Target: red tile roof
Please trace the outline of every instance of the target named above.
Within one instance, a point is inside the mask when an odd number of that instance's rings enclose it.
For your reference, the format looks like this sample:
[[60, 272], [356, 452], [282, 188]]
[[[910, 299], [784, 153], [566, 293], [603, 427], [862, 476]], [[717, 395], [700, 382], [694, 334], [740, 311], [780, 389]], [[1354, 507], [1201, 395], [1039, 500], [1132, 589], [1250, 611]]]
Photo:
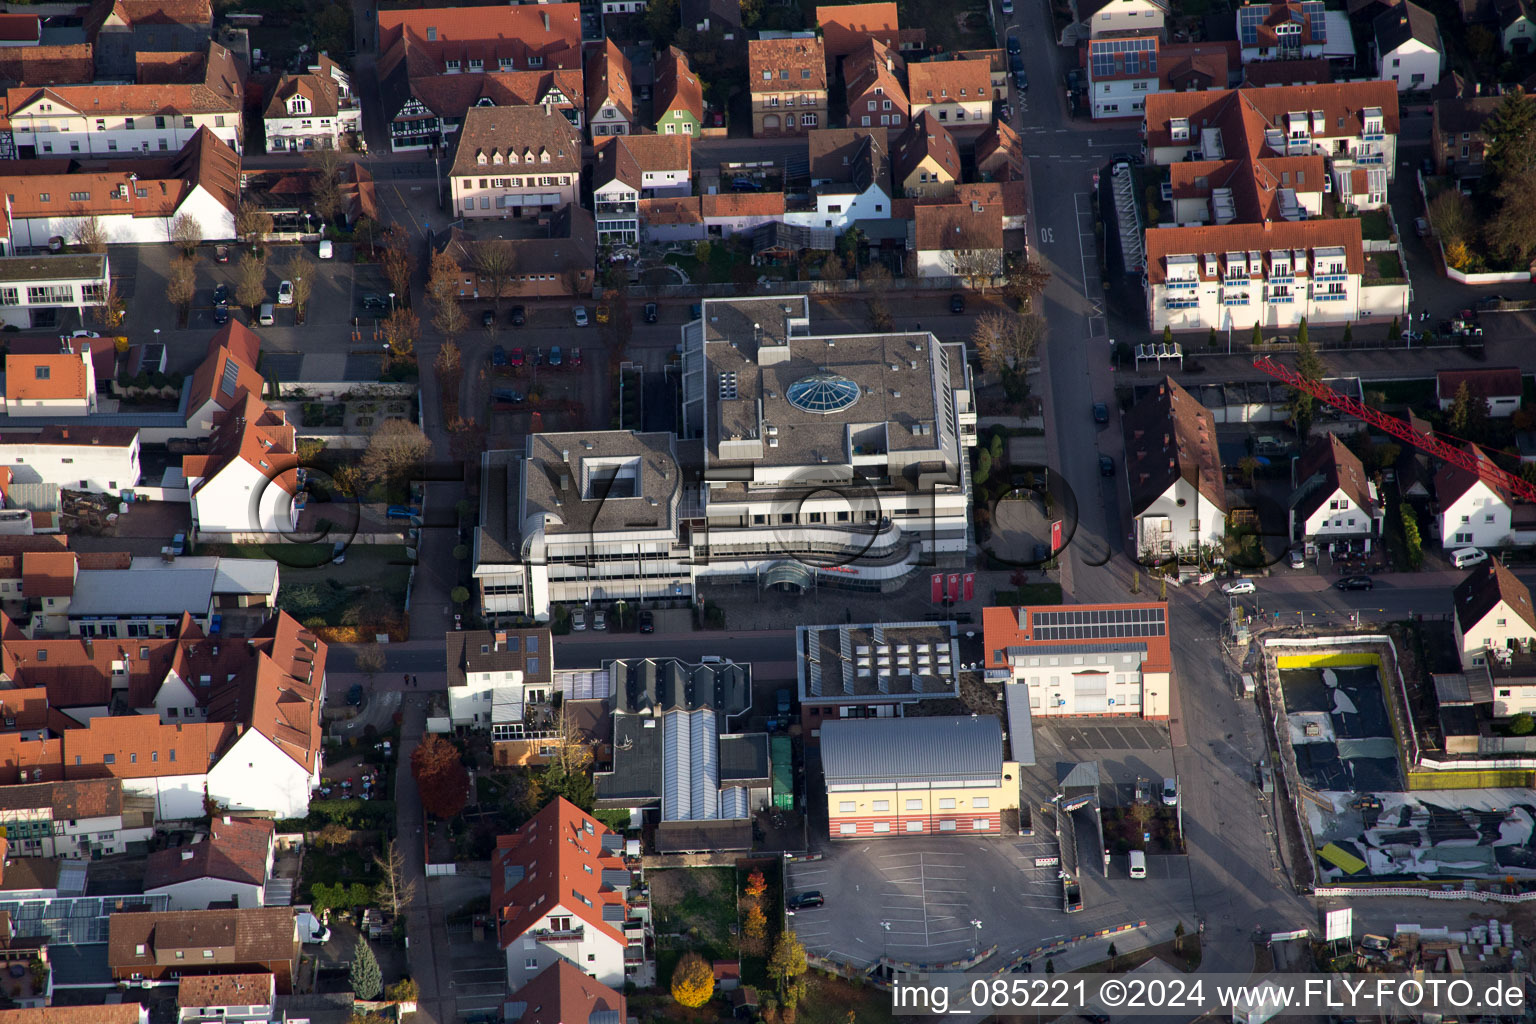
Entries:
[[1434, 496], [1441, 509], [1446, 509], [1469, 491], [1480, 481], [1485, 484], [1502, 503], [1508, 506], [1515, 502], [1512, 495], [1496, 476], [1487, 471], [1495, 466], [1488, 455], [1475, 445], [1469, 443], [1465, 446], [1477, 461], [1479, 469], [1475, 472], [1450, 463], [1442, 464], [1434, 478]]
[[183, 977], [178, 988], [177, 1001], [180, 1007], [197, 1007], [271, 1005], [275, 998], [275, 979], [271, 973], [252, 973], [248, 974], [224, 974]]
[[1123, 419], [1125, 442], [1125, 470], [1128, 476], [1132, 516], [1139, 515], [1181, 479], [1195, 488], [1222, 513], [1227, 509], [1224, 480], [1211, 412], [1171, 378], [1164, 378], [1153, 394], [1144, 397], [1129, 409]]
[[0, 47], [0, 80], [19, 82], [45, 82], [57, 85], [90, 83], [95, 77], [94, 47], [89, 42], [59, 45], [33, 45]]
[[1327, 137], [1359, 136], [1364, 124], [1363, 110], [1373, 107], [1382, 109], [1384, 133], [1395, 136], [1399, 129], [1399, 104], [1395, 83], [1388, 81], [1357, 82], [1248, 89], [1220, 89], [1197, 92], [1159, 92], [1146, 97], [1146, 137], [1149, 150], [1177, 145], [1171, 138], [1170, 121], [1182, 117], [1206, 127], [1221, 127], [1228, 156], [1244, 153], [1256, 157], [1264, 155], [1264, 128], [1283, 127], [1283, 119], [1290, 111], [1324, 111]]
[[[1058, 640], [1036, 639], [1033, 634], [1036, 611], [1060, 611], [1062, 606], [992, 606], [983, 609], [983, 627], [987, 657], [986, 668], [1009, 668], [1007, 648], [1027, 645], [1043, 648], [1058, 647], [1080, 647], [1101, 644], [1107, 647], [1124, 643], [1127, 637], [1106, 637], [1102, 639], [1062, 639]], [[1136, 642], [1147, 644], [1146, 657], [1140, 666], [1143, 672], [1170, 672], [1172, 667], [1170, 638], [1166, 629], [1162, 636], [1135, 635]], [[1106, 604], [1072, 604], [1068, 609], [1073, 612], [1105, 610], [1118, 611], [1140, 608], [1161, 608], [1166, 623], [1168, 612], [1167, 602], [1131, 602]], [[1024, 625], [1020, 624], [1021, 612], [1025, 612]]]
[[846, 105], [850, 113], [850, 123], [863, 123], [852, 121], [854, 117], [870, 116], [872, 125], [879, 123], [877, 114], [866, 106], [871, 102], [879, 103], [882, 113], [884, 100], [891, 101], [891, 112], [903, 114], [901, 124], [906, 124], [909, 105], [906, 89], [900, 77], [906, 66], [906, 62], [891, 49], [877, 40], [870, 39], [859, 44], [844, 60], [844, 70]]
[[897, 46], [899, 33], [898, 6], [896, 2], [873, 2], [838, 5], [817, 6], [816, 11], [816, 24], [821, 28], [827, 59], [832, 61], [851, 53], [864, 41], [872, 38], [892, 47]]
[[54, 114], [73, 112], [81, 116], [98, 116], [105, 114], [150, 116], [170, 114], [227, 113], [239, 116], [243, 107], [243, 82], [232, 52], [218, 43], [210, 43], [203, 81], [187, 84], [116, 84], [62, 85], [39, 87], [20, 86], [6, 91], [5, 106], [12, 120], [38, 114], [48, 117], [39, 105], [49, 105]]
[[6, 13], [0, 15], [0, 40], [36, 44], [41, 40], [41, 20], [37, 14]]
[[1002, 204], [982, 204], [978, 210], [970, 202], [921, 204], [914, 206], [912, 217], [917, 251], [949, 251], [958, 249], [999, 250], [1003, 247]]
[[622, 895], [604, 884], [604, 871], [627, 871], [619, 855], [603, 851], [602, 842], [608, 828], [561, 797], [546, 806], [514, 834], [499, 837], [491, 868], [491, 907], [497, 918], [498, 939], [504, 950], [559, 906], [588, 927], [620, 944], [626, 943], [619, 925], [604, 919], [603, 908], [616, 905], [628, 911]]
[[700, 197], [701, 213], [704, 218], [775, 217], [783, 215], [786, 210], [784, 193], [738, 193], [706, 194]]
[[826, 91], [828, 82], [823, 43], [820, 38], [753, 39], [748, 42], [749, 84], [751, 92], [784, 93]]
[[1369, 481], [1360, 458], [1348, 448], [1337, 434], [1329, 432], [1314, 440], [1303, 453], [1297, 464], [1295, 479], [1299, 487], [1315, 476], [1320, 477], [1322, 485], [1301, 494], [1293, 508], [1300, 520], [1305, 520], [1318, 510], [1322, 503], [1341, 490], [1359, 508], [1369, 511], [1374, 505]]
[[656, 199], [641, 199], [639, 210], [642, 223], [659, 226], [702, 224], [700, 197], [694, 196]]
[[686, 111], [694, 120], [702, 122], [704, 115], [704, 107], [701, 82], [691, 68], [686, 54], [675, 46], [669, 46], [656, 60], [653, 108], [658, 118], [673, 110]]
[[511, 58], [515, 69], [528, 69], [530, 57], [542, 57], [544, 69], [580, 68], [580, 5], [575, 2], [503, 6], [379, 10], [378, 76], [382, 80], [403, 63], [412, 77], [445, 74], [447, 60], [459, 60], [461, 69], [468, 69], [470, 60], [480, 60], [486, 69], [498, 69], [500, 58]]
[[1338, 247], [1344, 248], [1347, 273], [1358, 275], [1364, 272], [1364, 258], [1360, 221], [1356, 218], [1335, 220], [1319, 219], [1305, 221], [1214, 225], [1163, 228], [1145, 233], [1148, 283], [1161, 285], [1166, 279], [1166, 257], [1178, 255], [1223, 254], [1230, 251], [1313, 250]]
[[604, 1014], [603, 1019], [622, 1021], [627, 1020], [626, 1001], [624, 997], [587, 974], [567, 959], [560, 958], [516, 991], [515, 1000], [526, 1008], [516, 1019], [516, 1024], [586, 1024], [598, 1014]]
[[584, 85], [586, 94], [587, 116], [589, 123], [595, 119], [604, 106], [611, 103], [626, 122], [633, 120], [634, 111], [632, 85], [633, 74], [630, 62], [612, 39], [606, 40], [590, 54], [585, 63]]
[[1000, 180], [1022, 179], [1025, 166], [1020, 136], [1005, 122], [998, 120], [976, 140], [975, 157], [978, 170]]
[[35, 355], [6, 355], [6, 399], [11, 402], [30, 401], [85, 400], [89, 395], [90, 379], [85, 359], [78, 353], [55, 353]]
[[214, 417], [214, 430], [207, 455], [183, 456], [183, 473], [190, 483], [194, 494], [218, 476], [221, 471], [236, 461], [244, 461], [261, 475], [291, 495], [298, 492], [295, 429], [287, 423], [284, 411], [272, 409], [253, 392], [246, 389], [234, 406]]
[[263, 886], [267, 880], [267, 868], [273, 845], [274, 827], [270, 820], [215, 817], [205, 840], [186, 847], [165, 849], [153, 852], [147, 857], [143, 888], [146, 892], [191, 880], [208, 878], [240, 884]]
[[[500, 72], [480, 74], [422, 76], [411, 80], [411, 92], [433, 113], [444, 117], [463, 118], [467, 110], [483, 99], [496, 106], [524, 106], [547, 105], [556, 110], [585, 109], [583, 75], [579, 69]], [[554, 92], [564, 98], [562, 102], [546, 102]]]
[[990, 101], [993, 97], [990, 60], [932, 60], [907, 64], [908, 97], [912, 105], [973, 102], [979, 99]]
[[108, 965], [117, 973], [161, 965], [161, 957], [169, 958], [176, 950], [213, 949], [216, 955], [203, 963], [251, 965], [294, 961], [299, 951], [296, 919], [290, 907], [219, 910], [114, 913], [109, 918]]
[[0, 690], [0, 718], [6, 731], [31, 731], [47, 727], [50, 720], [46, 689], [39, 687], [29, 688], [16, 688]]
[[10, 1009], [0, 1010], [0, 1024], [139, 1024], [141, 1007], [137, 1001], [123, 1003], [100, 1005], [68, 1006], [54, 1006], [24, 1009]]
[[905, 186], [920, 188], [924, 186], [908, 182], [908, 178], [929, 160], [937, 169], [937, 173], [944, 175], [944, 180], [951, 183], [959, 181], [962, 173], [959, 154], [952, 135], [931, 111], [925, 110], [916, 117], [908, 128], [898, 135], [891, 151], [892, 169], [895, 181]]
[[27, 552], [22, 555], [22, 569], [24, 592], [28, 599], [50, 597], [67, 597], [72, 595], [76, 576], [76, 558], [73, 552]]
[[212, 400], [222, 410], [234, 409], [245, 392], [260, 394], [264, 381], [255, 368], [259, 352], [259, 338], [247, 327], [233, 319], [210, 339], [208, 354], [195, 372], [189, 390], [188, 411], [195, 412]]

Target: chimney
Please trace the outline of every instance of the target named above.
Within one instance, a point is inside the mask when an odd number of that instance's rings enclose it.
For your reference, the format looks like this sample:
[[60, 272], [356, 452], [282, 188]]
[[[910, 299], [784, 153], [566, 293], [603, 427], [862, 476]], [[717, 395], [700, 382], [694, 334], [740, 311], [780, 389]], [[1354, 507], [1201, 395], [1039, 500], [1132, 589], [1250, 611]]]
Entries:
[[500, 651], [506, 649], [507, 645], [507, 635], [506, 631], [497, 631], [495, 634], [495, 650]]
[[550, 30], [550, 18], [547, 11], [542, 13], [543, 29], [547, 34]]
[[63, 427], [62, 430], [62, 435], [61, 435], [63, 439], [68, 439], [69, 435], [69, 431], [67, 427]]

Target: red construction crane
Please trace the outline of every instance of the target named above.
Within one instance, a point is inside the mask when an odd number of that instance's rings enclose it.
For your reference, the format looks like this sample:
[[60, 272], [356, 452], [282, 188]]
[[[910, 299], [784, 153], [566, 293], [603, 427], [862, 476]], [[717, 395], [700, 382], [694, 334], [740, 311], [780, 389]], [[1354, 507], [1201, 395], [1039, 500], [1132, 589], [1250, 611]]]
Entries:
[[1254, 358], [1254, 367], [1279, 380], [1306, 393], [1439, 459], [1474, 474], [1491, 486], [1504, 489], [1528, 502], [1536, 503], [1536, 487], [1521, 478], [1502, 469], [1485, 455], [1454, 446], [1413, 428], [1409, 423], [1368, 407], [1359, 401], [1336, 391], [1320, 381], [1307, 378], [1267, 356]]

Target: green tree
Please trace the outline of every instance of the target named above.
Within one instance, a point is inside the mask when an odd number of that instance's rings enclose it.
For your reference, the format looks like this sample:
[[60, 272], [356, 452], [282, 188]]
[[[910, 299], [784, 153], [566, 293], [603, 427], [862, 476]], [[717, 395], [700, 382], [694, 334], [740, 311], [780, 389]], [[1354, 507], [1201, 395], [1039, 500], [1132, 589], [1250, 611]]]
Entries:
[[1209, 329], [1208, 340], [1208, 347], [1213, 350], [1217, 349], [1219, 346], [1218, 332], [1214, 326]]
[[1403, 502], [1399, 502], [1398, 510], [1402, 525], [1404, 537], [1406, 554], [1411, 568], [1418, 569], [1423, 561], [1422, 540], [1416, 515], [1412, 507]]
[[1352, 327], [1352, 322], [1346, 322], [1343, 332], [1342, 339], [1343, 346], [1347, 348], [1352, 345], [1353, 338]]
[[1505, 259], [1514, 264], [1526, 264], [1536, 249], [1536, 203], [1531, 202], [1531, 190], [1536, 187], [1536, 168], [1524, 168], [1501, 176], [1495, 193], [1500, 205], [1486, 231], [1487, 240]]
[[695, 1008], [703, 1006], [713, 996], [714, 980], [712, 968], [698, 952], [689, 951], [680, 958], [671, 978], [670, 990], [674, 1000], [684, 1007]]
[[1447, 425], [1452, 433], [1462, 438], [1466, 437], [1469, 426], [1473, 401], [1467, 381], [1463, 380], [1458, 387], [1454, 395], [1452, 406], [1448, 412]]
[[766, 966], [767, 974], [775, 983], [781, 1001], [786, 1005], [793, 1005], [798, 1001], [800, 980], [808, 968], [806, 953], [798, 938], [791, 931], [784, 931], [778, 936]]
[[1173, 341], [1173, 333], [1170, 325], [1165, 324], [1162, 333], [1162, 343], [1165, 345], [1171, 345]]
[[646, 30], [657, 48], [661, 49], [670, 45], [678, 29], [679, 21], [679, 0], [652, 0], [647, 4], [644, 20]]
[[[1320, 381], [1326, 370], [1325, 364], [1310, 343], [1306, 319], [1302, 318], [1296, 338], [1297, 348], [1297, 372], [1304, 378], [1311, 381]], [[1304, 440], [1308, 435], [1315, 411], [1315, 399], [1309, 392], [1293, 387], [1290, 408], [1295, 419], [1298, 435]]]
[[1529, 712], [1521, 712], [1510, 719], [1508, 726], [1509, 731], [1514, 735], [1519, 736], [1529, 735], [1536, 730], [1536, 720]]
[[1536, 114], [1529, 99], [1522, 89], [1517, 88], [1505, 94], [1493, 113], [1484, 123], [1482, 130], [1487, 141], [1485, 166], [1501, 182], [1517, 177], [1529, 170], [1536, 169]]
[[592, 777], [584, 770], [568, 771], [557, 760], [548, 765], [541, 778], [541, 785], [546, 797], [562, 797], [583, 811], [591, 813], [595, 800], [595, 793]]
[[1387, 337], [1387, 341], [1393, 341], [1400, 340], [1402, 336], [1402, 330], [1399, 317], [1395, 315], [1388, 330]]
[[366, 1001], [376, 999], [383, 990], [381, 971], [377, 960], [366, 939], [360, 936], [356, 945], [350, 973], [350, 981], [354, 994], [358, 999]]
[[1251, 340], [1251, 345], [1256, 349], [1262, 347], [1263, 343], [1263, 336], [1260, 322], [1255, 321], [1252, 329]]
[[984, 450], [978, 453], [976, 469], [973, 474], [973, 486], [980, 487], [989, 479], [992, 468], [992, 458], [990, 452]]

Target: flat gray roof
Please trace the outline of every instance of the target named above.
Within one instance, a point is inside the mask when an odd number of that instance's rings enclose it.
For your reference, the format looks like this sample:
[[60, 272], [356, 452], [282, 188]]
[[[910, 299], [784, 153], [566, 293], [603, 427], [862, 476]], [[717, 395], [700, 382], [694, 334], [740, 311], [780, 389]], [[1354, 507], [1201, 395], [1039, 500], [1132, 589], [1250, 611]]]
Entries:
[[868, 699], [917, 700], [958, 695], [959, 655], [954, 621], [806, 626], [797, 628], [797, 651], [801, 701], [818, 704]]
[[711, 708], [727, 718], [742, 714], [751, 707], [751, 673], [749, 664], [730, 662], [692, 664], [674, 658], [616, 660], [606, 664], [605, 669], [612, 680], [615, 711], [630, 713]]
[[654, 530], [674, 534], [683, 475], [675, 453], [673, 433], [610, 430], [587, 433], [534, 434], [528, 437], [527, 457], [521, 467], [522, 506], [520, 527], [525, 530], [535, 517], [544, 517], [547, 535], [633, 530]]
[[107, 276], [107, 255], [94, 253], [79, 254], [0, 257], [0, 281], [11, 282], [81, 280], [100, 280]]
[[994, 716], [946, 716], [938, 717], [828, 720], [821, 725], [821, 755], [827, 786], [896, 785], [906, 782], [994, 782], [1000, 780], [1003, 760], [1001, 722]]

